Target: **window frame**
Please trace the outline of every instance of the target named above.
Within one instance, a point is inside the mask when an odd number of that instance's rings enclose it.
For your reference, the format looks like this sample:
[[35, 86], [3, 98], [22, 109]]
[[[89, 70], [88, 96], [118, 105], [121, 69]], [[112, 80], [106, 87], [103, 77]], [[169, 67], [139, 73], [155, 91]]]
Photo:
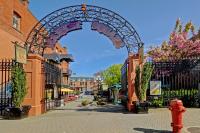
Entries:
[[[21, 31], [21, 16], [19, 15], [20, 14], [15, 11], [13, 11], [12, 20], [12, 26], [15, 30], [20, 31]], [[16, 26], [15, 27], [15, 25], [16, 25]]]

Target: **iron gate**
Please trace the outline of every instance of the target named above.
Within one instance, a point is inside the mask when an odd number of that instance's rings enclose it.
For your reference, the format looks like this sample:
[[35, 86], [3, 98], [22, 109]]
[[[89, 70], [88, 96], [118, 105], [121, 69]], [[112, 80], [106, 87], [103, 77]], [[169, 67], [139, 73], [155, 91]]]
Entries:
[[5, 60], [0, 60], [0, 115], [3, 115], [3, 111], [6, 107], [13, 106], [12, 99], [13, 94], [12, 90], [11, 81], [11, 76], [12, 66], [13, 68], [16, 64], [17, 65], [21, 66], [20, 63], [18, 63], [13, 60], [3, 59]]
[[47, 111], [55, 108], [56, 107], [60, 106], [61, 94], [61, 70], [56, 64], [48, 62], [43, 62], [44, 71], [45, 77], [45, 107]]
[[163, 100], [163, 105], [168, 107], [170, 100], [177, 98], [182, 100], [185, 107], [193, 107], [198, 101], [197, 92], [198, 94], [200, 79], [200, 59], [184, 59], [184, 60], [173, 62], [159, 62], [153, 63], [154, 69], [151, 80], [156, 80], [161, 82], [162, 93], [160, 98]]
[[128, 65], [127, 60], [126, 60], [121, 68], [121, 89], [120, 93], [121, 97], [121, 103], [125, 106], [126, 106], [128, 98], [128, 76], [127, 78], [128, 74]]

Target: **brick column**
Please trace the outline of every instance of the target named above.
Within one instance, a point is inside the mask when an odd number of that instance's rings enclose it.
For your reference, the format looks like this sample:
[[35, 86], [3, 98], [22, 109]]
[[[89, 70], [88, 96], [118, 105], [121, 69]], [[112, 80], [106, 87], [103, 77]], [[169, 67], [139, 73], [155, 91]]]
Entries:
[[134, 107], [133, 103], [134, 101], [138, 101], [137, 97], [135, 93], [135, 85], [134, 87], [135, 81], [135, 75], [136, 77], [135, 72], [136, 66], [139, 65], [139, 56], [137, 55], [129, 55], [128, 60], [128, 100], [127, 107], [129, 111], [134, 111]]
[[27, 82], [28, 92], [23, 103], [23, 105], [31, 105], [32, 107], [29, 113], [30, 116], [34, 116], [42, 114], [44, 111], [44, 79], [42, 69], [42, 65], [43, 57], [40, 56], [35, 54], [29, 54], [28, 56], [27, 63], [25, 66], [25, 70], [27, 78]]

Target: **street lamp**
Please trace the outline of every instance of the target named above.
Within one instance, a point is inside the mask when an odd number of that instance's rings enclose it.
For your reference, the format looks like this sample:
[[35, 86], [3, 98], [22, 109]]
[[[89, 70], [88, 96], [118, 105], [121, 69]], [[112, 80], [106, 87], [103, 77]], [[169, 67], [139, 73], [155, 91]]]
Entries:
[[98, 87], [97, 88], [99, 93], [101, 91], [101, 87], [102, 79], [100, 75], [99, 74], [96, 78]]

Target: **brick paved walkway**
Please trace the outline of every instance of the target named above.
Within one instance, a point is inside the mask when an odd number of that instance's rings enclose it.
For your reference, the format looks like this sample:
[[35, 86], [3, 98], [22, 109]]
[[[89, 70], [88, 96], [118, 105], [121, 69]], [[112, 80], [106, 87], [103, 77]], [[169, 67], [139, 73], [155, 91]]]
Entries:
[[[171, 119], [170, 111], [166, 108], [160, 109], [151, 109], [149, 114], [131, 114], [126, 112], [121, 106], [117, 106], [109, 105], [105, 107], [88, 106], [86, 107], [79, 107], [81, 100], [69, 103], [64, 107], [54, 110], [42, 115], [35, 117], [28, 118], [20, 120], [0, 120], [0, 133], [166, 133], [170, 133], [171, 129], [170, 125]], [[200, 126], [200, 109], [187, 109], [184, 118], [184, 123], [185, 127], [196, 126]]]

